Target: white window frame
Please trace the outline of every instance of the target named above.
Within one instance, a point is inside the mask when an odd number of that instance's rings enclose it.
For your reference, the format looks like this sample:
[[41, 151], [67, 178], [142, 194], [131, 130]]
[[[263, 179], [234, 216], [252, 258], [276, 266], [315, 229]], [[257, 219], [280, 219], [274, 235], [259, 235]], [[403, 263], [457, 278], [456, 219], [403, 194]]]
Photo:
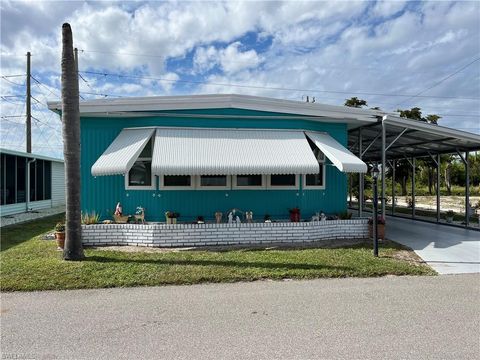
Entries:
[[306, 182], [306, 176], [309, 175], [316, 175], [314, 174], [305, 174], [302, 176], [303, 178], [302, 186], [304, 190], [322, 190], [326, 188], [326, 166], [324, 162], [319, 162], [319, 166], [323, 167], [323, 171], [322, 174], [323, 178], [322, 181], [323, 185], [321, 186], [317, 186], [307, 185]]
[[[190, 176], [191, 180], [190, 182], [190, 186], [164, 186], [164, 176], [166, 175], [160, 175], [159, 178], [159, 189], [162, 190], [166, 191], [175, 190], [192, 190], [196, 189], [196, 181], [195, 176], [191, 175], [184, 175], [186, 176]], [[167, 175], [165, 176], [169, 176], [171, 175]]]
[[[201, 176], [203, 175], [197, 175], [199, 176], [195, 176], [196, 188], [196, 189], [205, 190], [229, 190], [231, 187], [231, 176], [229, 175], [216, 175], [219, 176], [225, 176], [226, 178], [226, 185], [224, 186], [202, 186], [201, 183]], [[204, 175], [207, 176], [209, 175]]]
[[[133, 186], [129, 185], [129, 174], [131, 169], [129, 169], [129, 171], [125, 174], [124, 179], [125, 177], [125, 190], [155, 190], [156, 188], [155, 180], [155, 176], [151, 170], [151, 185], [149, 186], [139, 186], [135, 185]], [[139, 158], [134, 162], [141, 161], [148, 161], [152, 162], [152, 158], [150, 157], [148, 158]]]
[[284, 174], [287, 175], [295, 175], [295, 185], [290, 185], [292, 186], [287, 185], [277, 186], [272, 186], [271, 183], [271, 176], [273, 175], [267, 175], [267, 179], [266, 186], [267, 184], [267, 189], [272, 190], [298, 190], [299, 188], [299, 175], [297, 174]]
[[[238, 190], [262, 190], [266, 189], [266, 176], [264, 175], [260, 175], [262, 179], [262, 185], [260, 186], [238, 186], [237, 183], [237, 175], [232, 176], [233, 179], [232, 184], [232, 188]], [[249, 174], [244, 174], [247, 175]]]

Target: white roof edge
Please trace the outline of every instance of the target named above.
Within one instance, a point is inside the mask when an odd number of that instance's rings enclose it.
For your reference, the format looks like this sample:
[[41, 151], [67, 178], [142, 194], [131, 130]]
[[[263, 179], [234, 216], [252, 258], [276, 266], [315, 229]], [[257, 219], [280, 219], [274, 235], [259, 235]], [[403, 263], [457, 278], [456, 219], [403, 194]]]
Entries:
[[[385, 112], [374, 110], [322, 104], [255, 96], [232, 94], [212, 94], [208, 95], [164, 96], [122, 98], [89, 100], [80, 102], [80, 114], [89, 114], [128, 111], [153, 111], [226, 108], [233, 108], [311, 116], [337, 118], [372, 122], [376, 121], [377, 117], [385, 115]], [[49, 109], [53, 111], [61, 111], [61, 101], [51, 101], [47, 103]]]
[[33, 158], [37, 159], [64, 163], [64, 159], [55, 158], [47, 156], [31, 153], [24, 152], [20, 151], [2, 148], [0, 148], [0, 153], [25, 157]]
[[390, 115], [386, 115], [382, 118], [384, 123], [393, 125], [401, 127], [407, 127], [411, 129], [419, 130], [427, 132], [433, 134], [443, 136], [452, 136], [458, 138], [480, 143], [480, 135], [460, 130], [450, 128], [439, 125], [430, 124], [428, 123], [401, 117]]

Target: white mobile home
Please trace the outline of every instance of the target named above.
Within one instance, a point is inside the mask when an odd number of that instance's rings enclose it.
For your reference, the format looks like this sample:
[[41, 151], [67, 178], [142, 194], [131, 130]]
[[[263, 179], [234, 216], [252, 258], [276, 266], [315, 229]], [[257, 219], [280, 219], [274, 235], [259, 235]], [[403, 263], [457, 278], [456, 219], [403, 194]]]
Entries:
[[0, 215], [2, 216], [23, 213], [28, 211], [46, 209], [66, 204], [65, 203], [65, 185], [64, 160], [52, 158], [45, 156], [5, 149], [0, 149]]

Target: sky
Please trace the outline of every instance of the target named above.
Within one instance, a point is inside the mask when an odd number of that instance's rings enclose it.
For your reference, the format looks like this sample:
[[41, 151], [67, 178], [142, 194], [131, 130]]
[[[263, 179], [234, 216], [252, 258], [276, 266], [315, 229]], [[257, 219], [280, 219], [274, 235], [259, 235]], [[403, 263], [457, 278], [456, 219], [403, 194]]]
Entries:
[[26, 52], [31, 51], [32, 81], [32, 134], [33, 152], [62, 158], [61, 125], [59, 116], [47, 110], [45, 101], [60, 99], [61, 25], [65, 22], [71, 23], [75, 47], [79, 48], [80, 94], [83, 99], [99, 99], [107, 97], [227, 93], [236, 93], [302, 101], [308, 96], [318, 103], [344, 105], [345, 99], [356, 96], [367, 101], [369, 107], [377, 106], [387, 111], [420, 107], [424, 114], [439, 114], [441, 125], [480, 134], [480, 2], [426, 1], [312, 1], [172, 2], [14, 1], [2, 0], [0, 4], [1, 26], [0, 59], [1, 111], [0, 134], [1, 147], [25, 150], [25, 92]]

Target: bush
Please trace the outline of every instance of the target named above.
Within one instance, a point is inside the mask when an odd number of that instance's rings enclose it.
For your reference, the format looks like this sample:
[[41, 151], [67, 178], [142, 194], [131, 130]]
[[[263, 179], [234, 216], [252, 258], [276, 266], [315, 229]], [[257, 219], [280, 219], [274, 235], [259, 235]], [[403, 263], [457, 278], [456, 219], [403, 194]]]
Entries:
[[65, 224], [62, 222], [60, 222], [56, 224], [54, 229], [55, 229], [56, 232], [65, 232]]
[[344, 220], [351, 219], [352, 217], [352, 213], [347, 212], [349, 211], [346, 211], [339, 213], [338, 216], [339, 219]]
[[100, 219], [100, 215], [94, 211], [91, 213], [86, 212], [84, 215], [82, 212], [81, 221], [82, 219], [82, 224], [87, 225], [93, 224], [97, 224], [98, 223]]

